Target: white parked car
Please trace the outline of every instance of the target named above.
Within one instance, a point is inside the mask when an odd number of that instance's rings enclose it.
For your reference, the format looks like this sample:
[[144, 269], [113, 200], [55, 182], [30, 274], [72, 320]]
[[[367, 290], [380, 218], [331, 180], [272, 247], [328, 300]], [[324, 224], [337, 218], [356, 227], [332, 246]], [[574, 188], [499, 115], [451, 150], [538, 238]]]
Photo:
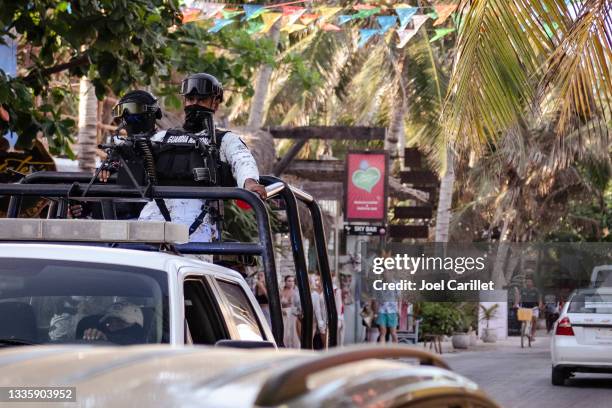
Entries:
[[555, 326], [551, 344], [552, 366], [552, 385], [564, 385], [565, 381], [575, 372], [607, 372], [612, 373], [612, 288], [602, 288], [581, 289], [575, 292], [565, 305]]

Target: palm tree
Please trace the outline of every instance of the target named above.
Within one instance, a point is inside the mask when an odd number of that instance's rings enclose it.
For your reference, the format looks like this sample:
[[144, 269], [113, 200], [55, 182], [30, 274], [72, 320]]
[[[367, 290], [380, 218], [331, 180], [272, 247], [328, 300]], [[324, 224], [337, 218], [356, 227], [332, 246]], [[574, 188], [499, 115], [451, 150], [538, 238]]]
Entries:
[[[268, 64], [261, 67], [258, 74], [253, 95], [250, 106], [250, 111], [247, 123], [247, 127], [252, 128], [258, 128], [262, 126], [265, 120], [266, 106], [269, 90], [270, 81], [274, 67]], [[281, 20], [279, 18], [275, 23], [270, 30], [268, 37], [271, 39], [276, 49], [279, 41]]]
[[97, 126], [98, 110], [98, 101], [96, 97], [94, 86], [86, 76], [83, 76], [80, 81], [79, 96], [79, 109], [78, 132], [77, 140], [78, 146], [78, 160], [79, 168], [88, 172], [94, 172], [96, 167]]
[[[608, 146], [608, 130], [605, 123], [610, 117], [612, 51], [611, 0], [566, 1], [562, 0], [514, 0], [502, 3], [483, 0], [461, 0], [459, 7], [461, 18], [452, 74], [443, 114], [448, 143], [457, 143], [462, 147], [468, 146], [481, 154], [501, 140], [516, 146], [516, 141], [530, 135], [529, 129], [539, 122], [556, 115], [554, 137], [546, 139], [554, 145], [539, 169], [546, 168], [553, 174], [567, 167], [584, 152], [578, 147], [590, 144]], [[499, 207], [502, 213], [507, 214], [520, 196], [517, 191], [508, 190], [508, 205]]]

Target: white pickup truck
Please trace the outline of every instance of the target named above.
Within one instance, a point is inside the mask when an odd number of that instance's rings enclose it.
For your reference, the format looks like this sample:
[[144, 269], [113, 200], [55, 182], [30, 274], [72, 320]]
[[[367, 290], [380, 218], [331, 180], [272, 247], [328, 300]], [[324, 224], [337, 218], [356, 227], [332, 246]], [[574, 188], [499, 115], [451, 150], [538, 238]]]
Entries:
[[[15, 239], [26, 239], [28, 234], [38, 237], [38, 242], [0, 243], [0, 344], [43, 344], [82, 343], [137, 344], [156, 343], [213, 345], [221, 341], [256, 342], [251, 345], [274, 347], [275, 343], [263, 313], [242, 276], [233, 270], [186, 257], [164, 253], [81, 245], [39, 243], [58, 238], [43, 234], [65, 236], [80, 229], [90, 234], [127, 232], [132, 243], [137, 237], [132, 236], [145, 232], [135, 227], [144, 223], [123, 221], [67, 220], [21, 220], [0, 220], [0, 228], [6, 232], [10, 230]], [[177, 235], [177, 226], [169, 223], [146, 223], [148, 235]]]

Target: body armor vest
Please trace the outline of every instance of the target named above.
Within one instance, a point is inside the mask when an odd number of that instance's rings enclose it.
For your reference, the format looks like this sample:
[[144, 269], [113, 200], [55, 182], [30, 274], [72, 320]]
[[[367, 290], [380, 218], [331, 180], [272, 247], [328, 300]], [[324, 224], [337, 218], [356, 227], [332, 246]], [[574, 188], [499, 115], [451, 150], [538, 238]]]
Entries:
[[229, 131], [223, 130], [216, 130], [216, 143], [212, 143], [208, 137], [190, 134], [181, 129], [169, 129], [166, 133], [162, 142], [156, 143], [154, 150], [156, 169], [159, 185], [188, 186], [213, 186], [236, 187], [237, 183], [233, 177], [230, 164], [221, 161], [220, 150], [223, 137]]

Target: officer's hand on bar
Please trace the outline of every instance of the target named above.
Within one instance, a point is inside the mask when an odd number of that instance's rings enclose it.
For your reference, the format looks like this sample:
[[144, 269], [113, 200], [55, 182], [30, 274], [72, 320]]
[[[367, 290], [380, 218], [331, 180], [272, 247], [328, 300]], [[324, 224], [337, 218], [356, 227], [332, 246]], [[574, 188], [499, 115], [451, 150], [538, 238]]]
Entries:
[[80, 218], [83, 214], [83, 208], [81, 204], [75, 204], [68, 206], [68, 214], [69, 218]]
[[106, 170], [101, 170], [101, 171], [99, 174], [99, 181], [105, 183], [107, 182], [110, 177], [111, 174], [110, 171]]
[[245, 181], [244, 188], [259, 195], [262, 200], [266, 200], [267, 194], [264, 186], [260, 184], [256, 181], [250, 178]]

